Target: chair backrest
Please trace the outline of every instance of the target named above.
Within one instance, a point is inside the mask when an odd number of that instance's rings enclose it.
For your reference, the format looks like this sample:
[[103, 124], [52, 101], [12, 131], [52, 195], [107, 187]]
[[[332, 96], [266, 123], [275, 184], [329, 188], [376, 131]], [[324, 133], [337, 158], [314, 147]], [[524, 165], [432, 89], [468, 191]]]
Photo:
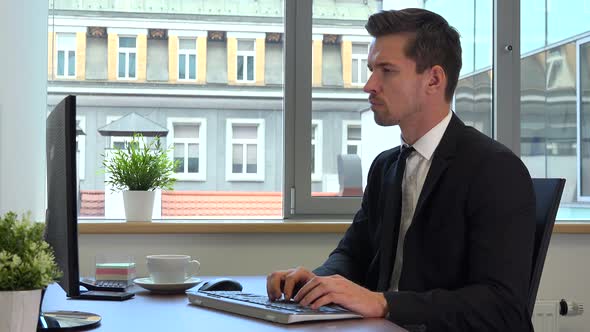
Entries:
[[530, 285], [528, 306], [529, 312], [532, 315], [545, 260], [557, 213], [565, 183], [565, 179], [538, 178], [533, 180], [534, 191], [536, 196], [536, 229], [535, 233], [532, 272]]

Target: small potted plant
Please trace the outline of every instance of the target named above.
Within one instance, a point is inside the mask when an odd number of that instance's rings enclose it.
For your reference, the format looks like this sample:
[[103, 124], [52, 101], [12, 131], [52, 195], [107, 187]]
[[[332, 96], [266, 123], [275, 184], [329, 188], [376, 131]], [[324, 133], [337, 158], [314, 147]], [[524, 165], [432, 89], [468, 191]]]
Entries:
[[155, 194], [154, 189], [172, 190], [175, 182], [174, 173], [178, 163], [171, 161], [168, 157], [168, 150], [163, 147], [158, 136], [148, 143], [141, 134], [135, 134], [125, 149], [116, 149], [109, 158], [104, 156], [103, 165], [105, 171], [108, 175], [105, 182], [111, 185], [113, 191], [122, 191], [126, 221], [151, 221]]
[[44, 241], [43, 235], [45, 224], [32, 222], [29, 214], [24, 214], [19, 221], [17, 213], [9, 212], [0, 217], [0, 332], [17, 331], [35, 331], [37, 326], [42, 290], [55, 280], [61, 276], [53, 252], [48, 243]]

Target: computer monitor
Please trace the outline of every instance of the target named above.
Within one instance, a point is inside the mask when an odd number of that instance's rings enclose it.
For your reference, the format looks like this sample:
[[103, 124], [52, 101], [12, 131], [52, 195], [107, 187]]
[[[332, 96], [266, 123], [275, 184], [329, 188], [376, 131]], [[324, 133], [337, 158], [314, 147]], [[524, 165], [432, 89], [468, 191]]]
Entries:
[[[54, 250], [56, 261], [63, 274], [59, 283], [69, 297], [74, 298], [80, 297], [77, 214], [78, 214], [78, 184], [76, 162], [76, 96], [68, 96], [53, 109], [47, 118], [46, 128], [47, 186], [47, 202], [45, 238]], [[61, 328], [70, 329], [74, 326], [83, 326], [87, 328], [98, 325], [101, 318], [97, 314], [72, 311], [42, 312], [39, 322], [39, 329], [46, 329], [55, 330]]]

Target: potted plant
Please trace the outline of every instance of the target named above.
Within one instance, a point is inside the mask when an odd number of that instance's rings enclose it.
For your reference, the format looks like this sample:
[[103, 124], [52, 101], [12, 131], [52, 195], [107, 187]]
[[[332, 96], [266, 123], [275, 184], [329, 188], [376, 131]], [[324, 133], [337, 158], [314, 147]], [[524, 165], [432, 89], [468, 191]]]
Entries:
[[43, 240], [44, 223], [38, 223], [30, 221], [30, 214], [25, 214], [19, 221], [17, 213], [9, 212], [0, 218], [0, 332], [17, 331], [35, 331], [37, 327], [42, 289], [61, 276], [52, 250], [47, 242]]
[[159, 189], [172, 190], [175, 182], [174, 173], [178, 163], [171, 161], [168, 157], [168, 150], [163, 147], [158, 136], [147, 143], [142, 134], [135, 134], [125, 149], [116, 149], [110, 157], [104, 157], [103, 164], [105, 172], [109, 174], [105, 182], [111, 185], [113, 191], [122, 191], [126, 221], [151, 221], [155, 194], [154, 190]]

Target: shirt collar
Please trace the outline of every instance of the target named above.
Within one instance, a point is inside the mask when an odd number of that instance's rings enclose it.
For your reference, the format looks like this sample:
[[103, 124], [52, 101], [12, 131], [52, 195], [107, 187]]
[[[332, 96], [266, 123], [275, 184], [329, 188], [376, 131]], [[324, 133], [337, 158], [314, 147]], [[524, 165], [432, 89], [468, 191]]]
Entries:
[[[451, 119], [453, 111], [449, 110], [448, 114], [435, 126], [419, 139], [412, 145], [416, 151], [424, 158], [429, 161], [441, 140]], [[400, 134], [402, 144], [404, 147], [408, 146], [403, 137]]]

